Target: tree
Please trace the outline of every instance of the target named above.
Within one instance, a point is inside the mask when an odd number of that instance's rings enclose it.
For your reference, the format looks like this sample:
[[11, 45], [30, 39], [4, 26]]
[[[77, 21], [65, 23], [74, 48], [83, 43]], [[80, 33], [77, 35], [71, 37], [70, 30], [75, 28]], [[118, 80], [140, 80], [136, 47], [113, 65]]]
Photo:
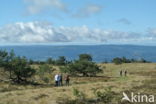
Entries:
[[32, 59], [31, 60], [30, 58], [29, 63], [31, 65], [35, 63]]
[[47, 64], [55, 64], [55, 60], [51, 59], [53, 58], [48, 58], [46, 61]]
[[79, 72], [83, 73], [83, 76], [96, 76], [97, 72], [98, 73], [103, 71], [93, 62], [85, 61], [80, 61], [80, 65], [83, 66], [80, 68], [83, 68], [79, 70], [82, 70]]
[[138, 61], [142, 63], [147, 63], [149, 61], [147, 61], [143, 58], [142, 58]]
[[116, 65], [121, 64], [122, 64], [122, 62], [121, 58], [117, 58], [119, 57], [115, 58], [114, 58], [112, 62], [116, 64]]
[[58, 60], [56, 60], [56, 64], [59, 65], [65, 65], [67, 62], [66, 58], [64, 56], [60, 56]]
[[10, 68], [13, 69], [14, 77], [16, 78], [14, 78], [16, 82], [17, 80], [17, 83], [24, 82], [22, 81], [27, 81], [27, 78], [31, 77], [35, 72], [35, 70], [31, 68], [28, 64], [27, 59], [24, 57], [15, 57], [10, 63]]
[[75, 61], [75, 62], [64, 67], [61, 67], [61, 71], [67, 73], [74, 75], [77, 74], [82, 74], [84, 76], [96, 76], [97, 72], [98, 73], [103, 71], [93, 62], [85, 61]]
[[132, 58], [130, 61], [132, 62], [130, 63], [134, 63], [138, 61], [137, 60]]
[[30, 67], [28, 63], [29, 63], [25, 57], [19, 57], [15, 56], [15, 54], [13, 50], [10, 51], [10, 53], [1, 50], [0, 53], [0, 67], [3, 67], [5, 71], [8, 71], [9, 73], [9, 77], [10, 79], [14, 79], [14, 81], [17, 81], [19, 83], [23, 81], [25, 81], [35, 73], [35, 70]]
[[4, 51], [5, 50], [0, 50], [0, 67], [4, 67], [5, 63], [6, 64], [8, 57], [8, 52]]
[[117, 57], [113, 59], [112, 62], [116, 64], [129, 63], [141, 62], [142, 63], [147, 63], [149, 61], [146, 61], [146, 60], [142, 58], [139, 60], [134, 59], [132, 58], [133, 59], [128, 59], [124, 57], [120, 58]]
[[45, 75], [46, 73], [50, 74], [51, 71], [52, 73], [51, 67], [49, 65], [45, 64], [44, 65], [40, 65], [38, 71], [38, 73], [41, 79], [42, 80], [47, 83], [49, 82], [49, 78]]
[[[75, 60], [74, 62], [69, 64], [64, 67], [61, 67], [61, 71], [67, 73], [74, 75], [77, 74], [82, 74], [84, 76], [94, 76], [98, 73], [103, 71], [98, 67], [98, 65], [95, 65], [97, 64], [89, 60], [93, 58], [90, 57], [89, 59], [88, 57], [86, 58], [83, 57], [82, 59], [82, 55], [79, 55], [79, 60]], [[88, 55], [86, 56], [91, 56], [89, 55]]]
[[15, 58], [15, 54], [13, 50], [10, 51], [12, 52], [10, 52], [8, 57], [7, 64], [5, 66], [8, 71], [9, 69], [9, 76], [11, 80], [12, 77], [12, 73], [13, 69], [11, 65], [11, 61]]
[[79, 56], [79, 60], [82, 60], [80, 61], [84, 60], [88, 61], [92, 61], [92, 56], [89, 54], [80, 54]]
[[50, 69], [52, 68], [48, 66], [50, 65], [44, 64], [42, 65], [40, 65], [39, 68], [38, 73], [40, 76], [44, 76], [45, 73], [49, 73], [53, 70]]
[[11, 50], [10, 53], [9, 53], [5, 51], [0, 51], [0, 67], [3, 67], [5, 71], [9, 71], [9, 77], [11, 80], [12, 76], [12, 72], [13, 68], [12, 70], [11, 65], [10, 63], [15, 56], [15, 54], [13, 50]]

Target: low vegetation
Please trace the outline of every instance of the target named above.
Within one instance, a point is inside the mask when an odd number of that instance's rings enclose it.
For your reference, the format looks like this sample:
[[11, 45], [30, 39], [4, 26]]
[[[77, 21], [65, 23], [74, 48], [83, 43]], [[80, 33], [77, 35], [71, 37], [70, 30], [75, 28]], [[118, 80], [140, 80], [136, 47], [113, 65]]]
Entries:
[[127, 59], [126, 57], [122, 57], [122, 58], [117, 57], [113, 59], [112, 62], [118, 65], [118, 64], [127, 63], [148, 63], [150, 62], [142, 58], [137, 60], [132, 58], [133, 59]]
[[52, 73], [53, 69], [53, 68], [48, 65], [52, 64], [57, 65], [61, 67], [61, 72], [70, 74], [71, 75], [75, 75], [82, 74], [82, 75], [87, 77], [90, 76], [96, 76], [97, 73], [102, 72], [102, 71], [99, 67], [95, 62], [92, 62], [92, 56], [88, 54], [83, 54], [79, 55], [79, 59], [72, 62], [67, 61], [65, 57], [64, 56], [60, 56], [58, 60], [53, 61], [52, 59], [49, 59], [45, 62], [40, 64], [38, 68], [37, 73], [35, 68], [31, 67], [31, 64], [32, 66], [34, 62], [33, 60], [29, 60], [29, 61], [24, 57], [20, 57], [15, 55], [13, 51], [12, 51], [9, 53], [5, 51], [0, 51], [0, 68], [1, 66], [4, 70], [4, 71], [8, 72], [10, 77], [8, 78], [15, 82], [19, 84], [21, 83], [25, 83], [29, 80], [26, 79], [30, 79], [33, 75], [39, 75], [40, 79], [47, 83], [49, 82], [49, 78], [48, 78], [46, 73]]
[[[92, 61], [91, 55], [85, 54], [81, 54], [77, 60], [71, 61], [67, 61], [66, 58], [60, 57], [57, 60], [58, 63], [56, 65], [56, 59], [54, 65], [53, 60], [51, 60], [41, 63], [37, 63], [32, 62], [24, 57], [19, 57], [15, 55], [13, 51], [9, 53], [5, 51], [0, 51], [0, 104], [130, 104], [130, 102], [121, 102], [122, 94], [124, 92], [128, 93], [133, 92], [145, 94], [155, 94], [156, 92], [155, 87], [156, 83], [155, 78], [156, 80], [156, 64], [152, 63], [134, 62], [135, 63], [124, 62], [118, 65], [110, 63], [104, 63], [106, 64], [98, 63], [98, 64]], [[70, 86], [54, 87], [54, 75], [57, 73], [62, 73], [63, 75], [70, 74], [71, 78]], [[120, 70], [127, 70], [127, 76], [120, 76]]]

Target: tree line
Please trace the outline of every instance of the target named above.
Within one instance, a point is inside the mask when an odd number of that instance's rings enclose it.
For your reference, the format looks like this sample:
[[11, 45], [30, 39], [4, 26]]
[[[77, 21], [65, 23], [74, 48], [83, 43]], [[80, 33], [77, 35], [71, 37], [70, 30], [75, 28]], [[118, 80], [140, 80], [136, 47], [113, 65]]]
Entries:
[[121, 57], [117, 57], [113, 59], [112, 62], [116, 64], [129, 63], [151, 63], [143, 58], [139, 59], [132, 59], [134, 58], [130, 59], [126, 58], [127, 57], [123, 57], [119, 58]]
[[[52, 58], [50, 58], [45, 61], [38, 61], [28, 60], [26, 57], [16, 56], [13, 50], [9, 52], [8, 52], [4, 50], [0, 50], [0, 70], [4, 69], [3, 70], [8, 73], [9, 73], [9, 79], [14, 82], [19, 83], [27, 82], [27, 80], [31, 78], [34, 75], [39, 75], [41, 79], [47, 82], [48, 82], [48, 78], [46, 77], [45, 73], [52, 73], [51, 67], [48, 65], [56, 65], [60, 67], [61, 68], [59, 68], [62, 73], [67, 73], [71, 75], [75, 75], [90, 76], [96, 76], [96, 74], [102, 71], [96, 63], [92, 61], [92, 56], [88, 54], [81, 54], [79, 55], [79, 59], [72, 61], [68, 61], [64, 56], [60, 56], [57, 60], [52, 60]], [[32, 67], [31, 68], [32, 64], [38, 64], [39, 67], [40, 68], [36, 69]]]
[[29, 60], [29, 64], [46, 64], [57, 65], [61, 66], [59, 65], [65, 65], [71, 63], [71, 61], [67, 60], [65, 56], [59, 56], [58, 59], [48, 58], [47, 60], [43, 61], [36, 61], [31, 59]]
[[31, 68], [29, 64], [29, 61], [25, 58], [27, 57], [24, 57], [16, 56], [13, 50], [10, 52], [5, 51], [1, 50], [0, 53], [0, 67], [5, 71], [9, 73], [9, 79], [14, 80], [12, 81], [19, 83], [28, 81], [27, 80], [27, 78], [29, 78], [33, 75], [35, 74], [35, 69]]
[[[9, 79], [14, 82], [21, 83], [23, 82], [27, 82], [27, 79], [31, 78], [34, 75], [39, 75], [41, 79], [47, 82], [48, 82], [48, 79], [45, 73], [52, 73], [53, 69], [52, 66], [57, 65], [59, 68], [60, 72], [65, 73], [67, 73], [74, 76], [83, 76], [87, 77], [96, 76], [96, 74], [101, 72], [103, 71], [100, 67], [96, 62], [93, 62], [93, 59], [91, 55], [89, 54], [80, 54], [78, 59], [70, 61], [65, 58], [67, 57], [61, 56], [55, 60], [51, 58], [49, 58], [45, 61], [36, 61], [27, 59], [26, 57], [16, 56], [13, 50], [9, 52], [8, 52], [4, 50], [0, 50], [0, 70], [2, 70], [2, 69], [9, 74]], [[144, 62], [142, 63], [149, 62], [144, 59], [138, 60], [140, 61], [133, 59], [128, 59], [124, 57], [120, 58], [117, 57], [112, 60], [113, 63], [118, 64], [127, 63], [140, 62]], [[36, 64], [39, 66], [38, 69], [33, 68], [32, 65], [33, 65]], [[51, 66], [49, 66], [50, 64]]]

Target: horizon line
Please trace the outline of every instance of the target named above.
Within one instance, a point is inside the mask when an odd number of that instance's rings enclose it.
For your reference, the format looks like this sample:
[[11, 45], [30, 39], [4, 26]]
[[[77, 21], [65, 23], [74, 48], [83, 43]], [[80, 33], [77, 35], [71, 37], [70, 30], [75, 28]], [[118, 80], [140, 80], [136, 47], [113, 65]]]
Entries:
[[71, 44], [58, 43], [52, 44], [38, 43], [24, 44], [15, 43], [11, 44], [12, 43], [8, 44], [0, 44], [0, 46], [94, 46], [107, 45], [122, 46], [156, 46], [156, 45], [152, 45], [146, 44], [148, 45], [144, 44], [108, 44], [104, 43], [106, 44], [102, 43], [104, 44], [100, 43], [94, 43], [96, 44], [91, 43], [79, 44], [81, 43], [77, 44], [75, 44], [69, 43]]

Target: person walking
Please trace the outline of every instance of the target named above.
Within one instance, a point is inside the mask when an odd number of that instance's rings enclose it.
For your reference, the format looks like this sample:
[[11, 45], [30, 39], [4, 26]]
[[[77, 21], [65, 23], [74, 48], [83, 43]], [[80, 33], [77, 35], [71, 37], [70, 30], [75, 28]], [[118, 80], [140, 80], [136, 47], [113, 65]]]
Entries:
[[61, 73], [59, 76], [59, 85], [62, 86], [63, 86], [63, 80], [62, 82], [63, 77]]
[[127, 70], [124, 71], [125, 76], [127, 76]]
[[55, 86], [58, 87], [59, 83], [59, 75], [57, 73], [54, 78], [55, 82]]
[[121, 69], [120, 74], [121, 77], [123, 72], [123, 71]]
[[69, 86], [70, 80], [70, 78], [68, 74], [65, 78], [66, 86]]
[[58, 86], [60, 86], [60, 74], [58, 74]]

